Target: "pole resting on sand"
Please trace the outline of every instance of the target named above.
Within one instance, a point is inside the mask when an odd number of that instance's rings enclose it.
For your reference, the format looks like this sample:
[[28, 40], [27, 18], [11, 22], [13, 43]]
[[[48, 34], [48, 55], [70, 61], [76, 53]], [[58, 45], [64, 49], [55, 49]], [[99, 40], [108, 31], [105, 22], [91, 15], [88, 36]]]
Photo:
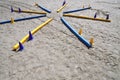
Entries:
[[85, 19], [91, 20], [102, 21], [107, 22], [111, 22], [111, 20], [101, 18], [97, 18], [85, 16], [80, 16], [72, 14], [63, 14], [63, 16], [72, 17]]
[[25, 10], [21, 10], [19, 7], [18, 10], [16, 10], [11, 7], [11, 12], [15, 12], [24, 13], [28, 13], [41, 14], [46, 14], [46, 12], [42, 11], [41, 12], [39, 11]]
[[77, 38], [89, 48], [93, 47], [92, 46], [91, 43], [86, 40], [80, 35], [78, 34], [80, 33], [76, 32], [77, 31], [73, 28], [72, 27], [62, 16], [61, 20], [66, 27], [74, 34]]
[[46, 17], [46, 15], [42, 15], [38, 16], [35, 16], [23, 18], [15, 19], [11, 18], [11, 20], [8, 20], [0, 22], [0, 24], [3, 24], [16, 22], [20, 21], [33, 19], [37, 18]]
[[[52, 18], [49, 19], [43, 23], [39, 26], [35, 28], [35, 29], [30, 32], [32, 33], [27, 34], [24, 38], [19, 41], [21, 44], [22, 44], [29, 40], [30, 39], [30, 35], [33, 35], [46, 25], [54, 19]], [[14, 51], [18, 51], [19, 49], [17, 48], [21, 48], [20, 47], [19, 43], [18, 43], [14, 45], [12, 50]]]
[[49, 13], [51, 13], [51, 10], [49, 10], [46, 8], [36, 3], [35, 2], [35, 6], [39, 7], [40, 8], [46, 12]]
[[71, 13], [81, 11], [89, 9], [91, 9], [91, 7], [87, 7], [87, 8], [80, 9], [67, 11], [63, 12], [63, 14]]

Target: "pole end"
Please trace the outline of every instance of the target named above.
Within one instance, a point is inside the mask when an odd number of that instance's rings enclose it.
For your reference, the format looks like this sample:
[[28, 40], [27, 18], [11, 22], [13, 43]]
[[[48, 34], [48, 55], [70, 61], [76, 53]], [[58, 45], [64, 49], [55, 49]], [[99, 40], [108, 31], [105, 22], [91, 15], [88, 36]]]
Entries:
[[33, 36], [30, 30], [29, 32], [29, 36], [28, 41], [31, 41], [33, 38]]
[[39, 5], [35, 2], [34, 6], [38, 6]]
[[63, 7], [66, 3], [66, 0], [64, 0], [62, 5]]
[[84, 5], [81, 7], [84, 8]]
[[81, 36], [82, 34], [82, 28], [80, 28], [79, 33]]
[[11, 12], [15, 11], [14, 10], [12, 6], [11, 7]]
[[19, 44], [19, 50], [17, 51], [21, 51], [25, 48], [24, 47], [20, 41]]
[[94, 44], [94, 38], [91, 38], [90, 41], [91, 46], [95, 45]]
[[14, 24], [14, 20], [15, 19], [11, 18], [11, 24]]

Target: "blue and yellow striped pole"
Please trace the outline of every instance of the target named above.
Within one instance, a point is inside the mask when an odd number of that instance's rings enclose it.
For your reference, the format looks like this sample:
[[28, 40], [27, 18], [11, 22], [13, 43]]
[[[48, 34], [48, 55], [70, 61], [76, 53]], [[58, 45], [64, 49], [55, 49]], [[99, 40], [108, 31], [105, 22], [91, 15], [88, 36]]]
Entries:
[[74, 34], [77, 38], [89, 48], [93, 47], [92, 46], [91, 43], [86, 40], [80, 35], [79, 34], [73, 27], [72, 29], [72, 27], [62, 16], [61, 20], [66, 27]]
[[[39, 26], [35, 28], [35, 29], [31, 31], [32, 36], [33, 35], [46, 25], [54, 19], [52, 18], [49, 19], [43, 23]], [[29, 38], [29, 34], [27, 34], [24, 38], [20, 40], [21, 45], [22, 44], [25, 43], [28, 39]], [[17, 51], [19, 47], [19, 43], [18, 43], [14, 45], [12, 50], [15, 51]]]

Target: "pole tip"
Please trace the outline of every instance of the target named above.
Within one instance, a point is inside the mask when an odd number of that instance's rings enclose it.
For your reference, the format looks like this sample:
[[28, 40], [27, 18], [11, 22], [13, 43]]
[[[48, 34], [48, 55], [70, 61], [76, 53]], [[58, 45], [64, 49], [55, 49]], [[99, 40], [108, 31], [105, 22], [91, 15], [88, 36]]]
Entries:
[[97, 16], [97, 11], [94, 16], [95, 19]]
[[17, 50], [13, 48], [12, 51], [16, 51]]
[[82, 34], [82, 28], [80, 28], [79, 33], [81, 36]]
[[84, 4], [83, 7], [84, 9]]
[[35, 2], [34, 6], [38, 6], [39, 5]]
[[22, 11], [21, 8], [18, 8], [19, 13]]
[[91, 38], [90, 41], [91, 46], [95, 45], [94, 44], [94, 38]]
[[109, 14], [107, 14], [106, 17], [107, 21], [109, 18]]
[[24, 47], [20, 41], [19, 44], [19, 50], [17, 51], [21, 51], [25, 48]]
[[63, 7], [66, 3], [66, 0], [64, 0], [62, 5]]
[[11, 8], [11, 12], [13, 12], [14, 11], [12, 5]]
[[29, 36], [28, 41], [32, 40], [33, 38], [31, 31], [29, 31]]
[[91, 7], [89, 3], [88, 7]]
[[11, 23], [14, 24], [14, 20], [15, 19], [11, 18]]

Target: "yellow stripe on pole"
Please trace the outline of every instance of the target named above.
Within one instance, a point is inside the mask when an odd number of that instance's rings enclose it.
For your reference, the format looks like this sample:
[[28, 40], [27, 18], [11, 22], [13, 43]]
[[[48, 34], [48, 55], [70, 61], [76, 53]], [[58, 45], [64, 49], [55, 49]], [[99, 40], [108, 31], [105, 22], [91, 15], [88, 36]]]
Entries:
[[86, 16], [80, 16], [72, 14], [63, 14], [63, 16], [73, 17], [78, 18], [86, 19], [93, 20], [102, 21], [107, 22], [111, 22], [111, 20], [100, 18], [94, 18]]
[[[33, 30], [31, 32], [32, 36], [34, 34], [46, 25], [54, 19], [52, 18], [49, 19], [43, 23], [39, 26], [37, 27]], [[29, 34], [28, 34], [21, 40], [20, 41], [22, 44], [28, 40], [29, 36]], [[18, 51], [17, 50], [19, 47], [19, 43], [18, 43], [14, 45], [12, 50], [14, 51]]]
[[11, 23], [14, 24], [14, 22], [15, 22], [13, 18], [11, 18]]
[[[42, 14], [47, 14], [47, 13], [43, 11], [39, 12], [41, 11], [37, 11], [25, 10], [21, 10], [21, 12], [25, 13], [29, 13]], [[14, 12], [19, 12], [19, 10], [14, 10]]]
[[57, 14], [58, 13], [68, 4], [65, 4], [57, 10]]

